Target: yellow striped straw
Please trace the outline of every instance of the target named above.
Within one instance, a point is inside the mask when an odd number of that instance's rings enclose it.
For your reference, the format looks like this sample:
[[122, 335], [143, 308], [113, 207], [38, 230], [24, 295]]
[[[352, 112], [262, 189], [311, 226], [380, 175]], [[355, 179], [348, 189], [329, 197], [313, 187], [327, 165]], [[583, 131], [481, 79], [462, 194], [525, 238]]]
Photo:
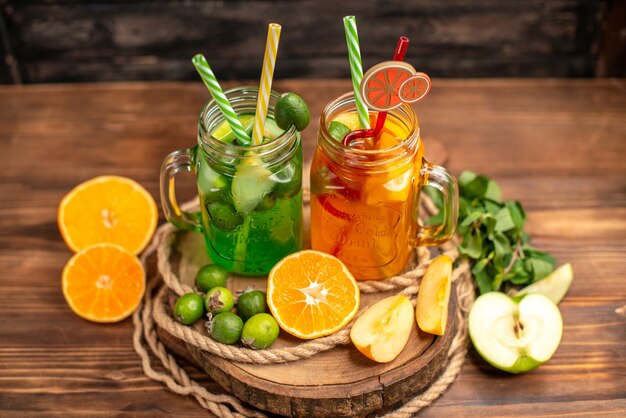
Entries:
[[252, 139], [252, 145], [258, 145], [262, 143], [264, 136], [264, 128], [268, 107], [275, 64], [281, 29], [281, 25], [274, 23], [270, 23], [269, 25], [261, 77], [260, 81], [258, 98], [257, 101], [254, 127]]

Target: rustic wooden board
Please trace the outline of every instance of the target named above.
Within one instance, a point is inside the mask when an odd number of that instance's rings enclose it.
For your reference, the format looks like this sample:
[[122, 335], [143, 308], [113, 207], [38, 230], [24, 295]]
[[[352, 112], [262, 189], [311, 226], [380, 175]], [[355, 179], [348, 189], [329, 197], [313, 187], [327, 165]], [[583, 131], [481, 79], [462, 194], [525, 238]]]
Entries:
[[[232, 362], [198, 349], [179, 340], [157, 327], [162, 341], [175, 353], [199, 367], [224, 388], [246, 402], [261, 409], [285, 416], [329, 417], [350, 416], [362, 416], [398, 402], [408, 396], [426, 389], [439, 375], [446, 363], [446, 355], [456, 330], [456, 291], [453, 287], [445, 336], [439, 337], [420, 331], [415, 323], [405, 349], [394, 361], [384, 364], [377, 363], [365, 357], [350, 344], [337, 347], [306, 359], [282, 364], [258, 365]], [[193, 287], [195, 274], [200, 267], [210, 262], [205, 249], [205, 245], [201, 234], [177, 231], [170, 261], [173, 271], [183, 283]], [[266, 291], [266, 277], [229, 276], [228, 286], [234, 293], [250, 288]], [[284, 348], [298, 345], [303, 341], [282, 331], [272, 348]], [[361, 294], [361, 311], [381, 299], [396, 293], [392, 291], [378, 294]], [[176, 294], [170, 293], [169, 307], [170, 313], [176, 301]], [[193, 326], [205, 335], [204, 320]], [[308, 229], [308, 216], [305, 217], [305, 229]], [[308, 211], [308, 204], [305, 208], [305, 216]]]
[[[234, 394], [240, 399], [260, 409], [285, 416], [322, 417], [362, 416], [395, 404], [408, 397], [427, 389], [439, 376], [446, 364], [446, 355], [456, 329], [453, 319], [455, 315], [450, 315], [446, 336], [436, 338], [417, 331], [415, 326], [405, 349], [397, 359], [387, 364], [378, 364], [364, 357], [351, 345], [339, 347], [304, 360], [277, 365], [256, 365], [236, 363], [208, 354], [177, 339], [161, 329], [156, 329], [160, 339], [170, 350], [203, 370], [227, 391]], [[289, 340], [294, 340], [281, 334], [279, 346]]]
[[[161, 340], [171, 351], [203, 370], [227, 391], [234, 394], [240, 399], [260, 409], [285, 416], [318, 417], [362, 416], [397, 403], [406, 398], [427, 389], [439, 376], [446, 364], [446, 355], [456, 330], [456, 314], [448, 317], [447, 332], [442, 338], [421, 332], [414, 326], [407, 345], [399, 357], [387, 364], [378, 364], [364, 357], [350, 343], [299, 361], [272, 365], [257, 365], [232, 362], [202, 351], [177, 339], [158, 327], [157, 331]], [[281, 331], [279, 338], [273, 347], [286, 347], [298, 344], [298, 340]], [[456, 294], [453, 289], [450, 309], [456, 309]], [[375, 297], [365, 296], [364, 303], [372, 303]], [[170, 297], [170, 308], [175, 302], [175, 297]]]
[[[626, 316], [616, 311], [626, 304], [626, 163], [626, 80], [447, 80], [433, 79], [434, 87], [427, 98], [416, 105], [427, 146], [434, 139], [444, 144], [450, 155], [448, 166], [457, 176], [464, 168], [484, 173], [497, 179], [505, 197], [521, 201], [528, 216], [527, 230], [538, 248], [550, 251], [560, 263], [572, 262], [576, 279], [560, 307], [564, 322], [563, 340], [553, 359], [536, 370], [516, 377], [496, 371], [471, 349], [459, 377], [443, 396], [419, 414], [420, 418], [449, 417], [591, 416], [623, 418], [626, 414], [626, 349]], [[200, 83], [142, 83], [0, 86], [0, 273], [0, 409], [0, 415], [10, 417], [211, 417], [194, 399], [169, 392], [163, 384], [146, 378], [131, 343], [133, 327], [130, 320], [110, 325], [89, 323], [72, 314], [60, 291], [60, 274], [71, 253], [63, 243], [56, 225], [57, 205], [65, 193], [81, 181], [102, 174], [130, 175], [158, 197], [158, 169], [165, 154], [194, 143], [198, 111], [209, 95]], [[312, 115], [318, 115], [329, 99], [351, 89], [347, 80], [277, 80], [277, 90], [298, 92], [309, 102]], [[215, 392], [222, 388], [196, 367], [185, 367], [191, 377]], [[315, 141], [316, 120], [304, 133], [305, 158], [310, 159]], [[197, 190], [190, 178], [179, 181], [183, 200]]]

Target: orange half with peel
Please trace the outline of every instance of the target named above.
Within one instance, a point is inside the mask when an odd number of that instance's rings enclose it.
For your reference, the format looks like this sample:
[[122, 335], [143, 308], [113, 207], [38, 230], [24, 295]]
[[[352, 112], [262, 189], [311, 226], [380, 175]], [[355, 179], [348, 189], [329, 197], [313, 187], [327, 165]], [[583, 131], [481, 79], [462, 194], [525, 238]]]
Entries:
[[271, 271], [268, 278], [267, 295], [267, 302], [271, 312], [281, 328], [290, 334], [303, 339], [311, 339], [333, 334], [345, 326], [357, 313], [360, 303], [360, 292], [356, 281], [346, 266], [338, 259], [328, 254], [312, 250], [305, 250], [290, 255], [281, 260]]
[[115, 176], [100, 176], [82, 183], [70, 191], [61, 201], [58, 212], [58, 223], [60, 231], [66, 244], [75, 252], [97, 243], [110, 243], [119, 245], [134, 254], [139, 254], [149, 242], [155, 230], [158, 220], [157, 206], [151, 195], [138, 183], [128, 178]]
[[145, 289], [145, 272], [143, 266], [136, 256], [118, 245], [112, 244], [97, 244], [88, 247], [74, 255], [65, 266], [62, 276], [62, 288], [65, 299], [72, 310], [79, 316], [90, 321], [106, 323], [121, 321], [133, 313], [142, 299]]

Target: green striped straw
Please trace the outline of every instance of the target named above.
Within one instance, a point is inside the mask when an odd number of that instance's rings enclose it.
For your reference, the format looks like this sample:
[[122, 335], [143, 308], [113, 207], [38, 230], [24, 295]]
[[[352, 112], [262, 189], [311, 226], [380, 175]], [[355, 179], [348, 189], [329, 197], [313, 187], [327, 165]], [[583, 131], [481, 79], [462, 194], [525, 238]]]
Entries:
[[343, 19], [349, 58], [350, 68], [353, 87], [359, 122], [361, 129], [370, 129], [369, 117], [368, 110], [363, 101], [360, 91], [360, 85], [363, 74], [358, 35], [355, 16], [345, 16]]
[[219, 108], [227, 121], [240, 144], [245, 145], [249, 145], [251, 141], [242, 124], [219, 84], [214, 74], [205, 58], [202, 54], [198, 54], [193, 57], [192, 62]]

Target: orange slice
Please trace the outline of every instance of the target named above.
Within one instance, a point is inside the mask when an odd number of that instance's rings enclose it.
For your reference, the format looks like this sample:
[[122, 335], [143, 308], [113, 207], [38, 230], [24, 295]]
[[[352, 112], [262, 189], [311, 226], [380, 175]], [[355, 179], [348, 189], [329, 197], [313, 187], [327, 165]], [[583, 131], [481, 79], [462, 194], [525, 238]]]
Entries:
[[79, 316], [90, 321], [107, 323], [120, 321], [132, 314], [139, 304], [143, 296], [145, 288], [145, 274], [143, 266], [136, 256], [118, 245], [110, 244], [97, 244], [88, 247], [73, 256], [64, 267], [62, 278], [62, 287], [65, 298], [71, 309]]
[[310, 339], [329, 335], [343, 328], [357, 313], [360, 302], [360, 294], [356, 280], [344, 264], [337, 258], [321, 252], [310, 250], [305, 250], [287, 256], [274, 266], [268, 277], [267, 300], [270, 310], [278, 323], [283, 330], [299, 338]]
[[402, 101], [399, 95], [400, 88], [404, 82], [416, 73], [415, 69], [410, 64], [400, 61], [386, 61], [375, 65], [366, 72], [363, 77], [360, 86], [362, 97], [368, 107], [378, 111], [388, 111], [401, 105]]
[[413, 103], [419, 101], [427, 95], [431, 87], [431, 82], [429, 76], [424, 73], [417, 73], [402, 83], [399, 90], [399, 96], [402, 101], [406, 103]]
[[119, 245], [134, 254], [140, 253], [148, 243], [154, 232], [158, 219], [156, 203], [150, 194], [139, 184], [128, 178], [113, 176], [101, 176], [82, 183], [69, 192], [60, 203], [58, 214], [58, 225], [65, 242], [75, 253], [90, 245], [98, 243], [111, 243]]

